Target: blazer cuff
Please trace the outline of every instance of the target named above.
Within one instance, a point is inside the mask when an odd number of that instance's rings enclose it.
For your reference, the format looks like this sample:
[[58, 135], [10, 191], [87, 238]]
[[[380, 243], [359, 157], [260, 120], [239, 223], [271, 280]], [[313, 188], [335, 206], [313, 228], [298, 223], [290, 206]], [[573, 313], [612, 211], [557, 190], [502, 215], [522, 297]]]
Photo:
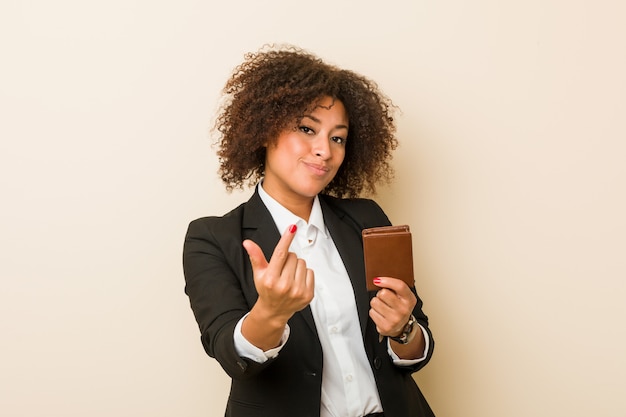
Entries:
[[290, 333], [290, 329], [288, 324], [286, 325], [278, 347], [265, 351], [264, 351], [250, 343], [242, 334], [241, 329], [243, 321], [249, 313], [246, 313], [238, 322], [234, 330], [234, 345], [238, 355], [251, 360], [260, 364], [276, 357], [287, 341]]
[[423, 354], [420, 358], [414, 359], [402, 359], [398, 357], [391, 347], [389, 340], [387, 338], [387, 349], [390, 356], [394, 364], [398, 366], [410, 366], [425, 360], [429, 351], [430, 344], [430, 340], [428, 334], [424, 328], [418, 323], [416, 323], [420, 328], [424, 336], [425, 342], [425, 346]]

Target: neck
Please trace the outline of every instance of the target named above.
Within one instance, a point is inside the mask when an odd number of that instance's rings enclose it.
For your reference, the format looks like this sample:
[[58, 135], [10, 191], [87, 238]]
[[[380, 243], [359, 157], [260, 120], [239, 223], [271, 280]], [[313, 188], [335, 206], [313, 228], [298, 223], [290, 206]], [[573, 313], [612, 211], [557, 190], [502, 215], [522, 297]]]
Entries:
[[312, 210], [313, 202], [314, 198], [307, 200], [288, 201], [276, 200], [282, 205], [294, 214], [299, 217], [303, 219], [308, 223], [310, 215]]
[[281, 205], [295, 215], [303, 219], [308, 223], [312, 209], [314, 200], [315, 197], [296, 196], [277, 192], [272, 187], [268, 187], [265, 181], [262, 186], [264, 191]]

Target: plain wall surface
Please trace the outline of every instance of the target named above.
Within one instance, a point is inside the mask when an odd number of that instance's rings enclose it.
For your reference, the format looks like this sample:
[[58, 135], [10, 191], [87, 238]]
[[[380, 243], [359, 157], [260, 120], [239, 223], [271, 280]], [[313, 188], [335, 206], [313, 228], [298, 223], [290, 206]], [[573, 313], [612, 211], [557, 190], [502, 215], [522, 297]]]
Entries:
[[186, 226], [194, 217], [223, 214], [250, 195], [251, 190], [227, 194], [216, 174], [217, 162], [208, 132], [222, 86], [244, 54], [272, 42], [296, 43], [330, 62], [373, 78], [403, 111], [397, 117], [400, 146], [395, 155], [396, 181], [375, 196], [395, 223], [409, 223], [414, 233], [417, 285], [437, 341], [434, 359], [416, 378], [439, 417], [622, 416], [626, 413], [626, 331], [622, 321], [626, 315], [626, 33], [622, 1], [397, 1], [240, 2], [116, 0], [106, 1], [3, 1], [0, 5], [0, 280], [0, 414], [4, 416], [153, 416], [222, 416], [230, 382], [216, 362], [204, 353], [183, 286], [181, 255]]

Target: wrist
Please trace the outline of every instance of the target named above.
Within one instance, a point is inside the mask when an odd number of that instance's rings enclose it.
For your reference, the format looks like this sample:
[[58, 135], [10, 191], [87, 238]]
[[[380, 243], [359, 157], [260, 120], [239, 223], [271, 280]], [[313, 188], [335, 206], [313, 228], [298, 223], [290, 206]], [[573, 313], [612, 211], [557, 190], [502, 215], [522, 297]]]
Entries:
[[286, 327], [288, 318], [284, 318], [270, 313], [259, 306], [255, 305], [244, 319], [241, 326], [241, 333], [246, 340], [254, 346], [265, 352], [279, 346]]
[[402, 331], [398, 336], [390, 337], [390, 339], [400, 344], [404, 345], [408, 344], [413, 340], [415, 336], [419, 326], [417, 324], [415, 317], [411, 315], [408, 321], [405, 325]]
[[255, 324], [270, 329], [276, 329], [274, 330], [282, 329], [285, 327], [290, 317], [286, 315], [282, 314], [277, 314], [271, 309], [265, 307], [262, 303], [258, 302], [252, 307], [248, 317], [252, 316]]

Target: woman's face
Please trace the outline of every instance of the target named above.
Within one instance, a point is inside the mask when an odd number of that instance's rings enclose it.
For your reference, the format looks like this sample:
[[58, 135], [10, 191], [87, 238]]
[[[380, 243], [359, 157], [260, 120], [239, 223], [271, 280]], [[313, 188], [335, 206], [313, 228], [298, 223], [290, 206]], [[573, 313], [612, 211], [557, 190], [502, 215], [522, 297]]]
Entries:
[[348, 134], [348, 118], [343, 103], [330, 97], [324, 97], [315, 109], [304, 115], [297, 127], [287, 129], [280, 134], [275, 142], [267, 146], [263, 187], [270, 195], [287, 208], [294, 204], [309, 202], [331, 182], [343, 161], [345, 154], [345, 145]]

